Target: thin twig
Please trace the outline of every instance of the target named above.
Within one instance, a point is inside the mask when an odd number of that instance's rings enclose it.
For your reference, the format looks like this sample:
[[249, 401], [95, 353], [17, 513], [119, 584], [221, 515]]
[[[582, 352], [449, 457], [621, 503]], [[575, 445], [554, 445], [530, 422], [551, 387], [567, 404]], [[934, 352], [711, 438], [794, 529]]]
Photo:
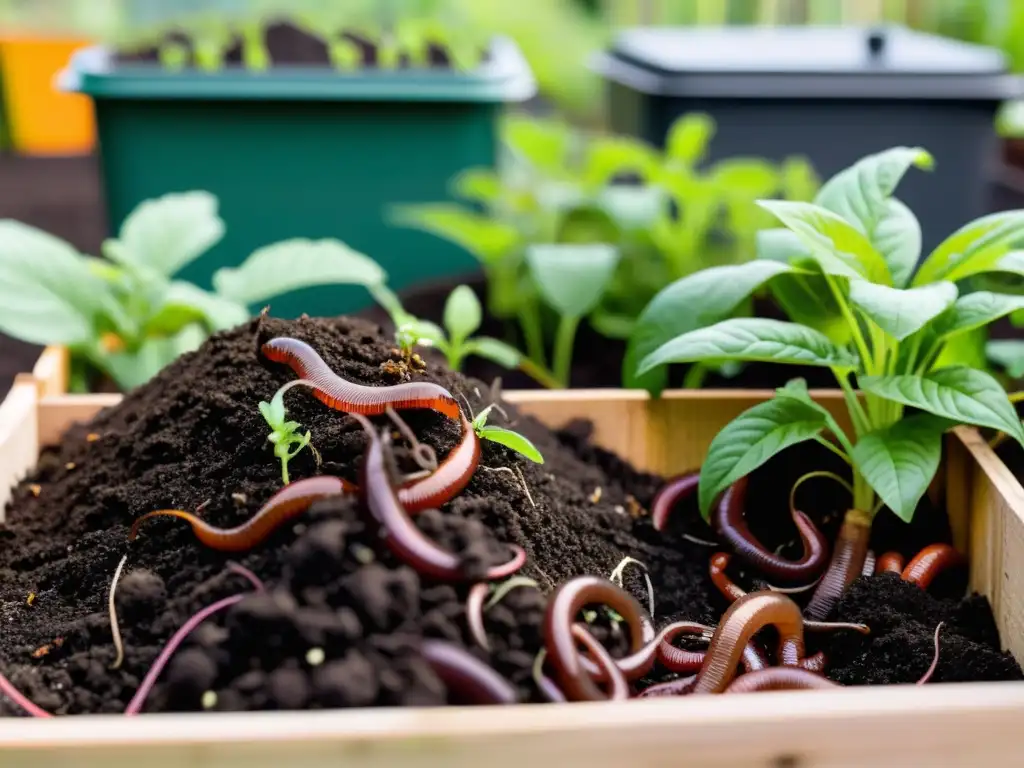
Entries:
[[540, 590], [539, 584], [532, 578], [521, 576], [515, 576], [503, 582], [496, 587], [492, 596], [483, 607], [484, 612], [494, 607], [510, 593], [514, 589], [520, 587], [532, 587]]
[[522, 484], [524, 492], [532, 507], [536, 508], [536, 504], [533, 499], [531, 495], [527, 484], [524, 476], [520, 468], [516, 466], [516, 471]]
[[609, 579], [618, 584], [619, 587], [624, 587], [623, 580], [624, 569], [630, 564], [634, 564], [642, 569], [648, 593], [649, 611], [650, 618], [653, 620], [655, 615], [655, 607], [654, 590], [647, 566], [637, 559], [627, 556], [622, 559], [613, 571]]
[[0, 692], [30, 715], [37, 718], [53, 718], [52, 714], [44, 710], [30, 700], [23, 694], [4, 676], [0, 673]]
[[386, 413], [399, 431], [411, 446], [414, 459], [422, 469], [432, 471], [436, 470], [438, 466], [436, 454], [432, 447], [420, 442], [413, 431], [391, 406], [387, 406]]
[[116, 657], [113, 663], [109, 668], [115, 670], [120, 668], [124, 660], [124, 650], [122, 638], [119, 626], [115, 603], [116, 588], [127, 559], [127, 553], [121, 559], [115, 571], [109, 592], [108, 603], [109, 613], [113, 643], [116, 651]]
[[796, 587], [779, 587], [766, 582], [766, 584], [769, 590], [783, 594], [797, 594], [808, 591], [816, 586], [821, 580], [824, 574], [808, 584]]
[[685, 533], [681, 536], [686, 540], [699, 545], [712, 548], [716, 548], [720, 546], [718, 543], [706, 540]]
[[531, 495], [524, 476], [517, 466], [516, 471], [508, 467], [489, 467], [481, 465], [479, 468], [489, 472], [506, 472], [510, 474], [514, 480], [518, 479], [524, 494], [530, 503], [532, 507], [536, 508], [536, 504]]

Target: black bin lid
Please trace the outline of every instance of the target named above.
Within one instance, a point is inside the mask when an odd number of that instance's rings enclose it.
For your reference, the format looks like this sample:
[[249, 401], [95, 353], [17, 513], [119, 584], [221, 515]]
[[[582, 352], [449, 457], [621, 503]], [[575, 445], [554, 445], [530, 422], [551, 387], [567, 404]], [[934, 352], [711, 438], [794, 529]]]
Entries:
[[617, 35], [611, 50], [598, 56], [593, 67], [607, 78], [651, 95], [723, 98], [834, 98], [999, 100], [1016, 97], [1024, 93], [1024, 80], [1007, 74], [1006, 57], [997, 49], [918, 32], [894, 25], [874, 27], [793, 26], [789, 27], [671, 27], [626, 29]]

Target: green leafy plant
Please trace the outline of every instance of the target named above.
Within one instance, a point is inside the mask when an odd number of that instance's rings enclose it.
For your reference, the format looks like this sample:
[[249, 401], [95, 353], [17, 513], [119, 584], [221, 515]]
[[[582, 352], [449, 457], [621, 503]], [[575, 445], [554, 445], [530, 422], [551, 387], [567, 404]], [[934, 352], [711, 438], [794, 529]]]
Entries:
[[267, 439], [273, 446], [275, 456], [280, 459], [283, 485], [287, 485], [290, 481], [288, 467], [290, 461], [307, 446], [313, 452], [319, 465], [320, 456], [311, 442], [311, 434], [308, 429], [304, 435], [299, 434], [300, 424], [295, 421], [286, 420], [286, 408], [284, 404], [284, 394], [293, 386], [306, 384], [301, 380], [294, 380], [281, 387], [275, 394], [270, 402], [262, 401], [258, 404], [258, 408], [271, 430]]
[[290, 239], [255, 250], [238, 268], [223, 268], [214, 275], [212, 292], [174, 277], [221, 240], [225, 231], [215, 196], [200, 191], [171, 194], [142, 203], [125, 219], [117, 238], [104, 242], [102, 259], [80, 254], [71, 245], [40, 230], [12, 220], [0, 221], [0, 331], [30, 343], [69, 346], [72, 357], [72, 389], [87, 390], [89, 378], [99, 372], [126, 390], [142, 384], [179, 355], [196, 348], [210, 333], [236, 326], [250, 318], [250, 307], [263, 305], [274, 296], [305, 287], [335, 284], [356, 284], [371, 288], [384, 282], [386, 275], [374, 261], [335, 240]]
[[[782, 201], [761, 202], [785, 227], [763, 232], [759, 261], [701, 271], [666, 288], [649, 307], [633, 350], [637, 379], [657, 391], [665, 380], [643, 378], [671, 363], [731, 360], [807, 365], [831, 369], [844, 393], [853, 430], [851, 434], [810, 397], [802, 380], [793, 380], [770, 400], [746, 411], [720, 431], [711, 444], [700, 476], [699, 506], [706, 518], [719, 493], [785, 448], [813, 439], [841, 457], [853, 474], [853, 505], [845, 521], [864, 544], [874, 516], [885, 506], [903, 520], [910, 521], [939, 466], [944, 431], [963, 423], [1000, 430], [1024, 445], [1024, 429], [1006, 392], [990, 374], [957, 360], [956, 340], [1024, 306], [1024, 297], [990, 291], [969, 291], [970, 278], [987, 273], [1024, 273], [1024, 252], [1013, 250], [1024, 238], [1024, 210], [984, 216], [954, 232], [918, 265], [921, 239], [917, 218], [892, 192], [909, 168], [931, 169], [933, 159], [921, 148], [899, 147], [866, 157], [825, 184], [813, 204]], [[743, 296], [765, 283], [792, 321], [730, 316]], [[859, 573], [862, 563], [852, 562], [846, 575]]]
[[497, 443], [506, 447], [521, 455], [529, 460], [542, 465], [545, 460], [540, 452], [529, 439], [519, 433], [509, 429], [487, 424], [488, 417], [495, 406], [491, 405], [482, 410], [473, 420], [472, 425], [477, 435], [481, 439]]

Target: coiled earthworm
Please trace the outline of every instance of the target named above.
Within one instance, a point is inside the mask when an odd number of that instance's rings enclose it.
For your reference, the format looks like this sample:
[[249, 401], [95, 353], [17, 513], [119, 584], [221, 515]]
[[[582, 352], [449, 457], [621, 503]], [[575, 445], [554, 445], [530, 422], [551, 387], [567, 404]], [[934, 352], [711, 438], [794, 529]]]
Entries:
[[513, 685], [493, 669], [476, 658], [463, 648], [444, 641], [434, 640], [424, 640], [421, 645], [421, 656], [445, 685], [451, 695], [461, 703], [481, 705], [507, 705], [516, 703], [518, 696]]
[[[726, 553], [715, 553], [709, 563], [709, 571], [712, 582], [724, 597], [732, 603], [748, 594], [748, 593], [732, 581], [725, 572], [731, 560], [731, 556]], [[870, 629], [867, 625], [858, 623], [817, 621], [804, 619], [804, 629], [808, 631], [826, 631], [851, 630], [866, 634], [870, 634]]]
[[806, 616], [813, 620], [825, 620], [845, 590], [862, 572], [868, 546], [872, 519], [871, 515], [861, 510], [851, 509], [845, 515], [831, 560], [825, 574], [805, 609]]
[[730, 684], [725, 690], [725, 694], [789, 690], [806, 690], [829, 689], [841, 687], [840, 685], [820, 675], [805, 669], [790, 667], [772, 667], [767, 669], [741, 675]]
[[953, 547], [947, 544], [938, 543], [927, 546], [911, 559], [902, 572], [903, 579], [920, 587], [925, 590], [939, 574], [950, 568], [961, 565], [964, 561], [963, 556]]
[[744, 476], [726, 490], [712, 512], [712, 526], [720, 538], [734, 550], [736, 555], [774, 580], [785, 583], [813, 581], [825, 567], [828, 557], [828, 543], [824, 536], [803, 512], [793, 509], [792, 516], [803, 543], [804, 554], [798, 561], [788, 560], [769, 551], [751, 532], [744, 519], [746, 494], [748, 481]]
[[[696, 671], [703, 660], [703, 653], [687, 651], [673, 646], [672, 642], [680, 636], [691, 634], [705, 635], [709, 640], [713, 632], [713, 628], [698, 623], [682, 621], [669, 624], [648, 640], [638, 651], [622, 658], [614, 659], [614, 663], [628, 681], [637, 680], [650, 672], [656, 661], [661, 661], [664, 666], [672, 671]], [[590, 659], [583, 657], [582, 662], [585, 669], [597, 682], [603, 680], [601, 673]]]
[[697, 675], [692, 675], [661, 683], [655, 684], [645, 689], [639, 693], [638, 698], [648, 698], [678, 696], [687, 695], [693, 692], [697, 681]]
[[[385, 443], [389, 440], [388, 433], [379, 436], [365, 417], [355, 414], [369, 437], [362, 468], [362, 491], [367, 509], [379, 528], [385, 543], [397, 558], [422, 574], [440, 580], [461, 581], [467, 578], [459, 558], [424, 535], [405, 511], [392, 484], [385, 454]], [[526, 552], [516, 545], [509, 545], [514, 551], [514, 557], [505, 564], [492, 567], [485, 575], [486, 580], [505, 578], [518, 570], [525, 564]]]
[[683, 500], [692, 497], [699, 484], [700, 475], [698, 470], [691, 470], [665, 481], [664, 485], [658, 490], [651, 503], [651, 522], [656, 531], [663, 531], [674, 508]]
[[410, 409], [432, 409], [452, 419], [459, 418], [460, 408], [456, 400], [448, 390], [434, 383], [422, 381], [408, 382], [390, 386], [372, 387], [351, 382], [335, 374], [315, 350], [305, 342], [290, 337], [277, 337], [265, 342], [261, 348], [262, 354], [269, 360], [289, 366], [299, 377], [312, 383], [313, 396], [332, 409], [365, 415], [381, 415], [390, 406], [397, 410]]
[[933, 659], [929, 667], [925, 673], [916, 683], [916, 685], [923, 685], [929, 682], [937, 669], [940, 656], [940, 633], [945, 623], [940, 621], [935, 630], [934, 637], [934, 652]]
[[292, 482], [279, 490], [259, 510], [254, 516], [240, 526], [228, 529], [215, 528], [192, 513], [182, 510], [167, 509], [148, 512], [135, 520], [128, 537], [130, 541], [137, 537], [140, 526], [145, 520], [158, 516], [168, 516], [182, 519], [189, 523], [200, 542], [213, 549], [225, 552], [239, 552], [246, 551], [260, 544], [282, 525], [303, 513], [318, 499], [354, 491], [356, 487], [344, 479], [330, 476], [317, 476]]
[[610, 581], [595, 576], [581, 576], [569, 580], [557, 588], [549, 599], [543, 623], [543, 631], [547, 655], [553, 668], [558, 686], [571, 701], [600, 700], [606, 698], [588, 673], [582, 655], [578, 652], [573, 632], [573, 626], [580, 611], [588, 604], [605, 604], [617, 612], [627, 624], [630, 636], [630, 655], [639, 652], [648, 640], [642, 619], [644, 610], [633, 596]]
[[572, 635], [574, 639], [582, 644], [586, 652], [593, 656], [599, 673], [594, 679], [599, 679], [607, 685], [607, 694], [600, 698], [611, 700], [624, 700], [629, 698], [630, 692], [626, 676], [604, 646], [595, 638], [584, 624], [574, 623], [572, 627]]
[[[689, 651], [676, 647], [667, 641], [662, 643], [659, 649], [658, 660], [668, 669], [675, 672], [697, 672], [703, 664], [706, 655], [705, 651]], [[767, 667], [769, 663], [767, 656], [756, 640], [752, 639], [744, 649], [741, 662], [746, 672]], [[708, 642], [713, 635], [713, 631], [706, 635]]]
[[899, 553], [892, 550], [881, 555], [876, 561], [874, 571], [875, 575], [883, 573], [892, 573], [901, 574], [905, 565], [905, 558]]
[[481, 453], [480, 441], [470, 422], [460, 413], [459, 417], [462, 425], [462, 437], [460, 442], [448, 455], [436, 470], [425, 477], [403, 485], [397, 489], [398, 500], [409, 514], [427, 509], [440, 507], [463, 490], [469, 482], [478, 466]]

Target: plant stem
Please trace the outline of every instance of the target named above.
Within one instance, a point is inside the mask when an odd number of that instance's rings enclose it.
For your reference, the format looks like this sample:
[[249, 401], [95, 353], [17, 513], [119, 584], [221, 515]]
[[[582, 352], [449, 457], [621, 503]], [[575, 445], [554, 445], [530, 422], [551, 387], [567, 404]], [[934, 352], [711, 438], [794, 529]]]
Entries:
[[524, 302], [520, 309], [518, 317], [523, 335], [527, 353], [530, 359], [539, 366], [543, 368], [547, 367], [543, 338], [543, 333], [537, 303], [531, 299]]
[[852, 459], [847, 454], [847, 453], [822, 436], [819, 435], [814, 438], [816, 442], [824, 446], [844, 460], [845, 463], [852, 466]]
[[709, 371], [708, 367], [699, 362], [691, 365], [684, 378], [682, 385], [683, 389], [700, 389], [703, 385]]
[[575, 335], [580, 318], [566, 315], [560, 319], [556, 335], [553, 357], [553, 371], [555, 378], [563, 388], [568, 388]]
[[839, 290], [833, 277], [825, 275], [826, 282], [829, 286], [840, 309], [850, 328], [861, 358], [861, 364], [864, 369], [871, 364], [871, 354], [864, 337], [859, 323]]
[[288, 457], [281, 457], [282, 475], [283, 485], [288, 485], [290, 482], [290, 478], [288, 470]]
[[554, 375], [545, 368], [539, 366], [528, 358], [524, 358], [518, 366], [520, 370], [548, 389], [560, 389], [561, 385]]
[[855, 431], [858, 437], [870, 430], [870, 421], [861, 404], [855, 392], [850, 385], [848, 380], [849, 372], [841, 372], [836, 369], [832, 369], [834, 374], [844, 393], [847, 405]]

